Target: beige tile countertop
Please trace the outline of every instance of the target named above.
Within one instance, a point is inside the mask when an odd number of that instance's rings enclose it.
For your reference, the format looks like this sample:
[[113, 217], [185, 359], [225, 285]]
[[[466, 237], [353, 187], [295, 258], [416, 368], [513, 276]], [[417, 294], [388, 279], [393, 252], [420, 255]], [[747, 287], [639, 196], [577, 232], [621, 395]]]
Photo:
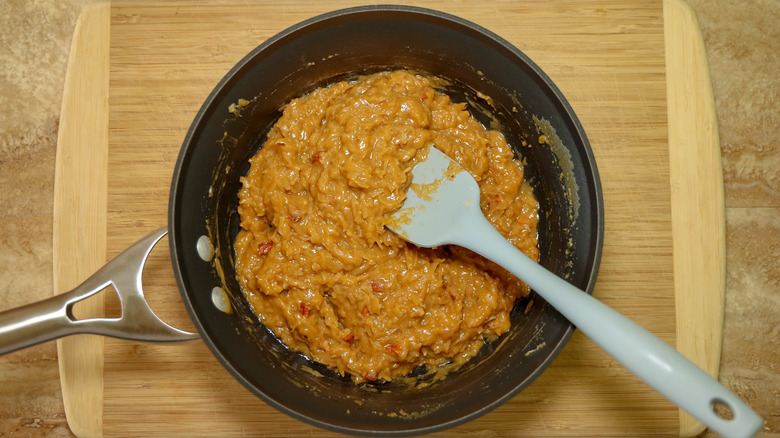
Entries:
[[[727, 230], [727, 279], [723, 346], [720, 381], [750, 404], [766, 420], [761, 436], [780, 436], [780, 102], [780, 0], [688, 0], [697, 14], [707, 51], [718, 118], [724, 171]], [[89, 0], [4, 0], [0, 2], [0, 311], [52, 296], [52, 208], [55, 148], [62, 91], [70, 42], [78, 14]], [[0, 436], [71, 436], [63, 410], [55, 343], [51, 342], [0, 357]]]

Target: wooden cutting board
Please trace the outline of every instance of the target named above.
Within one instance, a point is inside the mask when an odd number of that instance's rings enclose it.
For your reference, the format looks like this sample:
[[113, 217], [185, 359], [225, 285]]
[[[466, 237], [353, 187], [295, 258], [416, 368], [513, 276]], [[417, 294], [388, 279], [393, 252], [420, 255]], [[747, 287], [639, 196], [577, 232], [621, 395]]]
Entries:
[[[724, 280], [724, 220], [719, 148], [707, 67], [695, 18], [681, 1], [588, 1], [549, 2], [425, 2], [424, 6], [462, 16], [503, 36], [531, 57], [556, 82], [577, 113], [592, 144], [602, 178], [606, 215], [603, 261], [594, 295], [679, 349], [715, 376], [718, 372]], [[116, 254], [152, 230], [166, 225], [168, 192], [173, 168], [184, 135], [202, 102], [223, 75], [250, 50], [284, 28], [314, 15], [354, 4], [350, 2], [288, 0], [263, 2], [92, 4], [81, 14], [74, 37], [63, 98], [55, 179], [54, 260], [55, 293], [74, 286]], [[58, 341], [64, 405], [70, 427], [79, 436], [294, 436], [323, 432], [290, 418], [259, 401], [228, 375], [200, 340], [179, 344], [146, 344], [82, 335]], [[481, 418], [441, 434], [449, 436], [695, 435], [703, 428], [616, 363], [578, 331], [551, 367], [532, 385], [508, 403]], [[192, 329], [174, 282], [166, 243], [154, 250], [145, 270], [144, 287], [152, 308], [165, 320], [180, 328]], [[77, 317], [120, 314], [116, 298], [109, 291], [76, 306]]]

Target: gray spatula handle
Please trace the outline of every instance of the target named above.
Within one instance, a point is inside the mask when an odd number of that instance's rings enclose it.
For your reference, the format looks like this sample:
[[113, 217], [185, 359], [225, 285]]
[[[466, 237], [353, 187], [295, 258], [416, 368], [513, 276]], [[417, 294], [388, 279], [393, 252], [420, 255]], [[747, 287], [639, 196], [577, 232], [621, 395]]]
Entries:
[[[449, 237], [450, 242], [468, 248], [499, 264], [522, 280], [584, 333], [629, 370], [653, 388], [716, 432], [727, 437], [752, 437], [762, 426], [763, 420], [735, 395], [673, 348], [634, 322], [540, 266], [508, 242], [484, 217], [478, 209], [469, 209]], [[728, 407], [733, 415], [731, 419], [723, 419], [712, 410], [717, 403]]]

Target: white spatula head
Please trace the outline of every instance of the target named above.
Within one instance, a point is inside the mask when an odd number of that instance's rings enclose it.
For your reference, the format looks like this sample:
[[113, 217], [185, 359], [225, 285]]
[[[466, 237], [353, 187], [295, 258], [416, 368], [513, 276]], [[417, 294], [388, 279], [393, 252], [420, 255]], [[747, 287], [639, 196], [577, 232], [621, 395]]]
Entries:
[[480, 215], [480, 191], [476, 180], [459, 164], [434, 147], [430, 147], [427, 158], [415, 166], [412, 172], [412, 179], [403, 207], [389, 217], [386, 226], [410, 242], [422, 247], [433, 247], [454, 242], [452, 233], [456, 226], [468, 211], [476, 209]]

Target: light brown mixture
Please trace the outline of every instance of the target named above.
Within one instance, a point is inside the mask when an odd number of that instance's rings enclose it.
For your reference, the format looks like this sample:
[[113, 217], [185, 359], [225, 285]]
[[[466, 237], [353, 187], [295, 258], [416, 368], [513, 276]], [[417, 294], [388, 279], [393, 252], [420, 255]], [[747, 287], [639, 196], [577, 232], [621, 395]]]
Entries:
[[487, 130], [470, 115], [463, 103], [452, 103], [449, 97], [434, 90], [435, 83], [429, 78], [403, 71], [381, 73], [323, 88], [288, 103], [261, 150], [250, 160], [251, 167], [238, 197], [242, 229], [235, 243], [237, 274], [244, 293], [257, 315], [288, 347], [343, 374], [348, 373], [355, 382], [388, 381], [408, 374], [421, 364], [430, 369], [446, 363], [461, 364], [474, 355], [486, 341], [508, 331], [514, 300], [527, 295], [527, 287], [500, 267], [460, 247], [416, 248], [384, 227], [389, 215], [401, 207], [420, 151], [432, 144], [457, 161], [478, 180], [481, 190], [481, 208], [490, 222], [518, 248], [537, 261], [537, 203], [523, 179], [523, 169], [499, 132]]

